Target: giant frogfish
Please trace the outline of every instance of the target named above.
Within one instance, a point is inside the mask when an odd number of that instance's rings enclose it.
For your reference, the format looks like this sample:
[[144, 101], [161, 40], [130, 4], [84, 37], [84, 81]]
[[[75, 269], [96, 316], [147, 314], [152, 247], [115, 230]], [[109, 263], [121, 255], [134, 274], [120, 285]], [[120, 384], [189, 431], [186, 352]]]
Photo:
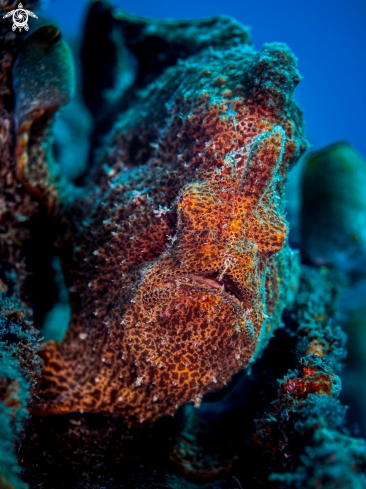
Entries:
[[[237, 372], [247, 369], [264, 348], [275, 329], [281, 325], [281, 313], [291, 298], [295, 255], [287, 244], [288, 226], [285, 217], [285, 185], [288, 172], [307, 147], [301, 113], [294, 101], [293, 92], [300, 80], [294, 56], [285, 44], [266, 44], [258, 53], [252, 46], [247, 29], [230, 19], [220, 17], [194, 21], [152, 21], [112, 12], [100, 2], [94, 2], [88, 16], [82, 50], [83, 97], [95, 121], [89, 171], [78, 185], [66, 181], [52, 151], [52, 124], [58, 109], [72, 97], [73, 72], [62, 36], [51, 26], [43, 27], [26, 40], [14, 68], [17, 127], [17, 176], [29, 193], [41, 200], [58, 222], [58, 247], [72, 308], [71, 322], [63, 341], [45, 341], [41, 355], [44, 363], [41, 389], [31, 408], [35, 414], [90, 412], [123, 417], [129, 425], [174, 413], [180, 405], [193, 401], [197, 406], [205, 394], [222, 389]], [[35, 67], [44, 66], [42, 82]]]

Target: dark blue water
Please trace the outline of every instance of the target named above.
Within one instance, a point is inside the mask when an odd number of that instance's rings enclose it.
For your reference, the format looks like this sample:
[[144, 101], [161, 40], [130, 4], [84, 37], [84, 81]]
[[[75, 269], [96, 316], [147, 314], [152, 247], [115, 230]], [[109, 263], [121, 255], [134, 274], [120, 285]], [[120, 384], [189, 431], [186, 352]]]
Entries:
[[[274, 1], [266, 0], [247, 2], [240, 0], [185, 0], [180, 2], [164, 0], [119, 0], [112, 3], [117, 7], [138, 15], [159, 18], [195, 18], [222, 14], [232, 16], [242, 23], [252, 27], [252, 37], [256, 48], [260, 49], [264, 43], [277, 41], [287, 43], [299, 60], [300, 73], [305, 78], [296, 90], [297, 101], [304, 112], [307, 125], [307, 137], [316, 149], [340, 140], [346, 140], [366, 157], [365, 119], [366, 115], [366, 0], [360, 0], [280, 0]], [[46, 4], [45, 11], [48, 16], [61, 27], [64, 33], [73, 36], [81, 35], [81, 28], [87, 0], [49, 0]]]

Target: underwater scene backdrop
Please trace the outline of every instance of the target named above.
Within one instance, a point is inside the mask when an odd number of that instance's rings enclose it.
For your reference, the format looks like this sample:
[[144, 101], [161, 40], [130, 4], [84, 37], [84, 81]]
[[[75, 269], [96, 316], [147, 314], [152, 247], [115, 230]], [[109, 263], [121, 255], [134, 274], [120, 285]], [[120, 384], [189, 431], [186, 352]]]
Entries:
[[[289, 0], [248, 2], [233, 0], [220, 1], [214, 0], [176, 2], [165, 0], [152, 1], [146, 0], [116, 0], [113, 4], [120, 9], [137, 15], [159, 19], [194, 19], [219, 15], [231, 16], [244, 25], [250, 27], [250, 35], [257, 50], [265, 43], [276, 42], [284, 42], [290, 46], [294, 54], [298, 59], [300, 75], [305, 79], [297, 88], [296, 99], [305, 115], [307, 137], [315, 150], [335, 142], [345, 140], [365, 156], [366, 146], [362, 121], [366, 106], [366, 96], [364, 92], [364, 81], [366, 73], [365, 33], [366, 13], [366, 4], [361, 0], [351, 0], [293, 1]], [[44, 9], [45, 15], [59, 26], [68, 39], [80, 37], [87, 1], [57, 0], [47, 0]]]
[[266, 2], [247, 4], [236, 2], [114, 2], [29, 1], [22, 4], [8, 0], [1, 2], [0, 49], [0, 488], [245, 488], [357, 488], [366, 487], [366, 146], [364, 134], [366, 5], [362, 2]]

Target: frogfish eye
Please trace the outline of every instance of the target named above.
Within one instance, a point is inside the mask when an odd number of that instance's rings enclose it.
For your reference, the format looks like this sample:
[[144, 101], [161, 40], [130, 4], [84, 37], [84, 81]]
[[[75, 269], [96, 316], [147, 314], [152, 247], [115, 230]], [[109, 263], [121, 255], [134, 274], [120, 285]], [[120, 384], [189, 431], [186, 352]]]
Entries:
[[49, 25], [39, 28], [35, 34], [35, 37], [38, 42], [42, 44], [54, 44], [58, 43], [61, 38], [61, 34], [60, 31], [55, 27], [56, 26], [50, 25]]

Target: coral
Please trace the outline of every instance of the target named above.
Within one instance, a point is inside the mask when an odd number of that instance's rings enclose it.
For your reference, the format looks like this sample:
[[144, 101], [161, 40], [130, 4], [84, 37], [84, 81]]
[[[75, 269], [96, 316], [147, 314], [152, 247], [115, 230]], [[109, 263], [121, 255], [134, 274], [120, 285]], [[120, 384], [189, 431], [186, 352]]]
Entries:
[[268, 477], [272, 487], [362, 487], [365, 483], [366, 445], [364, 440], [353, 437], [346, 428], [345, 419], [346, 408], [337, 400], [341, 387], [340, 378], [334, 373], [335, 369], [339, 371], [345, 356], [345, 335], [336, 322], [336, 293], [340, 286], [339, 273], [322, 267], [318, 269], [304, 266], [299, 289], [292, 311], [288, 311], [285, 328], [296, 342], [295, 346], [302, 357], [298, 360], [296, 370], [290, 370], [280, 381], [276, 397], [266, 409], [263, 417], [257, 420], [253, 443], [254, 449], [262, 453], [261, 466], [266, 468], [259, 478], [264, 482]]
[[341, 291], [346, 284], [344, 275], [338, 271], [325, 266], [318, 268], [301, 265], [301, 285], [298, 290], [293, 307], [288, 311], [286, 319], [293, 329], [291, 334], [296, 341], [298, 350], [308, 355], [314, 354], [325, 359], [332, 364], [336, 371], [340, 372], [346, 356], [346, 336], [339, 323], [339, 318], [337, 314], [338, 299]]
[[[139, 57], [139, 73], [119, 104], [124, 105], [108, 137], [107, 149], [96, 162], [82, 190], [63, 198], [64, 190], [60, 190], [60, 210], [65, 228], [61, 244], [73, 312], [70, 327], [62, 343], [46, 342], [42, 355], [45, 364], [42, 401], [33, 411], [39, 414], [52, 414], [76, 411], [93, 412], [123, 416], [130, 423], [152, 420], [175, 411], [179, 406], [192, 400], [198, 403], [205, 393], [222, 388], [236, 372], [247, 367], [262, 350], [276, 327], [281, 326], [281, 315], [288, 292], [296, 278], [289, 272], [293, 256], [285, 244], [288, 231], [284, 215], [284, 183], [287, 172], [306, 148], [300, 113], [293, 100], [293, 91], [299, 80], [295, 59], [287, 47], [280, 44], [266, 45], [258, 54], [247, 44], [248, 32], [231, 20], [215, 19], [191, 23], [152, 22], [125, 17], [112, 20], [116, 29], [120, 29], [132, 54]], [[162, 53], [173, 35], [182, 50], [174, 48], [175, 58], [166, 53], [165, 64], [158, 69], [142, 56], [142, 46], [150, 42], [152, 33]], [[230, 41], [227, 30], [242, 33]], [[213, 42], [207, 48], [207, 24]]]
[[[60, 62], [60, 72], [70, 73], [71, 69], [67, 70], [69, 61], [67, 47], [58, 34], [58, 47], [49, 42], [57, 31], [55, 28], [43, 27], [23, 41], [23, 36], [11, 31], [11, 22], [0, 22], [0, 29], [0, 163], [0, 279], [1, 291], [8, 291], [10, 296], [16, 287], [16, 294], [33, 312], [33, 316], [37, 324], [41, 325], [44, 314], [52, 307], [57, 291], [53, 281], [52, 261], [54, 257], [55, 232], [58, 222], [50, 216], [47, 206], [51, 197], [55, 195], [53, 182], [48, 182], [53, 161], [50, 149], [50, 135], [52, 114], [56, 111], [58, 103], [65, 103], [65, 96], [54, 96], [58, 89], [57, 78], [50, 79], [50, 69]], [[44, 73], [48, 73], [48, 79], [42, 78], [38, 72], [31, 69], [32, 63], [45, 68]], [[14, 7], [14, 2], [2, 2], [2, 10], [7, 11]], [[37, 1], [29, 1], [26, 6], [34, 10], [38, 5]], [[43, 145], [46, 138], [48, 132], [47, 158]], [[40, 195], [38, 184], [43, 191]], [[22, 95], [30, 98], [22, 100]]]
[[[28, 385], [21, 373], [15, 360], [5, 352], [1, 352], [0, 358], [1, 362], [0, 383], [0, 437], [1, 441], [0, 454], [0, 465], [1, 473], [5, 479], [16, 487], [23, 488], [28, 487], [19, 480], [20, 469], [15, 454], [15, 446], [28, 414], [26, 407], [29, 395]], [[0, 347], [4, 346], [0, 342]]]
[[27, 486], [19, 479], [20, 469], [15, 454], [16, 447], [25, 422], [28, 416], [27, 404], [30, 400], [31, 395], [35, 395], [37, 391], [37, 378], [41, 369], [41, 362], [36, 353], [40, 346], [37, 337], [38, 333], [27, 319], [27, 313], [17, 300], [7, 298], [0, 292], [0, 421], [0, 463], [1, 473], [6, 480], [17, 488], [22, 489]]
[[16, 359], [20, 369], [23, 373], [30, 384], [30, 389], [35, 394], [37, 390], [38, 379], [42, 364], [41, 360], [37, 354], [37, 350], [41, 347], [38, 339], [39, 331], [34, 328], [33, 324], [29, 319], [30, 314], [15, 296], [8, 298], [2, 292], [1, 296], [0, 323], [0, 340], [2, 344], [1, 352], [6, 352], [12, 358]]
[[364, 439], [351, 437], [345, 428], [345, 408], [337, 401], [327, 396], [318, 397], [314, 395], [310, 395], [307, 401], [295, 412], [287, 413], [292, 421], [284, 432], [288, 435], [293, 447], [302, 447], [302, 452], [299, 457], [300, 461], [295, 470], [280, 474], [272, 474], [269, 480], [274, 482], [276, 487], [297, 488], [328, 487], [337, 488], [353, 487], [364, 487], [366, 480], [365, 474], [366, 464], [366, 444]]
[[[18, 185], [15, 169], [16, 165], [15, 150], [15, 126], [14, 113], [13, 66], [21, 45], [21, 37], [12, 31], [10, 22], [0, 22], [0, 149], [0, 250], [1, 264], [2, 268], [10, 269], [18, 274], [18, 283], [25, 274], [22, 250], [22, 243], [29, 238], [29, 232], [25, 223], [31, 215], [39, 210], [37, 203], [32, 201], [26, 190]], [[1, 10], [4, 14], [14, 8], [14, 2], [1, 2]], [[30, 1], [27, 6], [32, 9], [37, 6], [38, 1]]]

